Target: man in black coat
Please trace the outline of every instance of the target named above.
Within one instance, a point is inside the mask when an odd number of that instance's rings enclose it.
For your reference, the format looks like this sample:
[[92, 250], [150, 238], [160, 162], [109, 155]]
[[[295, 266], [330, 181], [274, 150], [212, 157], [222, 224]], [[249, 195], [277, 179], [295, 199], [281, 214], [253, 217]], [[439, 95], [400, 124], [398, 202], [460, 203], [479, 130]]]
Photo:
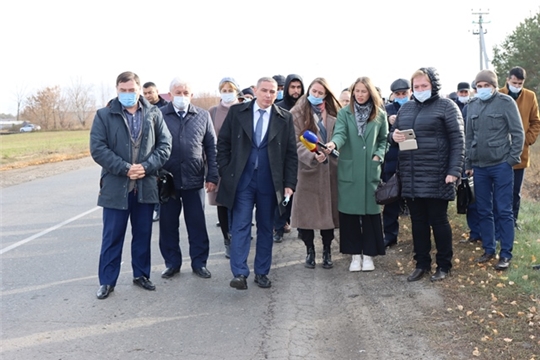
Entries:
[[[399, 217], [401, 209], [405, 207], [405, 202], [401, 199], [392, 203], [385, 205], [383, 211], [384, 239], [385, 246], [392, 246], [396, 244], [399, 230]], [[401, 78], [394, 81], [391, 85], [391, 90], [393, 95], [394, 101], [385, 106], [390, 129], [394, 123], [401, 105], [409, 101], [411, 94], [411, 90], [410, 81], [406, 79]], [[385, 156], [382, 177], [382, 181], [388, 181], [396, 171], [399, 148], [398, 144], [390, 144], [388, 150]]]
[[[304, 94], [304, 86], [302, 78], [296, 74], [289, 74], [285, 80], [283, 99], [275, 104], [289, 111], [295, 105], [297, 100]], [[276, 210], [274, 217], [274, 241], [278, 243], [282, 242], [284, 232], [290, 232], [290, 221], [292, 206], [292, 198], [286, 207], [285, 211], [282, 215]]]
[[257, 83], [255, 90], [255, 101], [234, 105], [230, 108], [219, 133], [217, 145], [217, 163], [221, 178], [220, 187], [216, 200], [231, 210], [231, 232], [230, 263], [233, 276], [230, 286], [240, 290], [247, 289], [247, 278], [250, 272], [247, 260], [250, 250], [252, 215], [256, 206], [257, 239], [256, 252], [254, 264], [255, 280], [259, 287], [270, 288], [271, 282], [267, 277], [271, 265], [273, 240], [272, 236], [274, 212], [277, 205], [281, 213], [285, 210], [282, 201], [292, 195], [297, 183], [297, 167], [298, 163], [295, 132], [292, 116], [289, 112], [273, 104], [277, 94], [277, 82], [270, 77], [262, 77]]

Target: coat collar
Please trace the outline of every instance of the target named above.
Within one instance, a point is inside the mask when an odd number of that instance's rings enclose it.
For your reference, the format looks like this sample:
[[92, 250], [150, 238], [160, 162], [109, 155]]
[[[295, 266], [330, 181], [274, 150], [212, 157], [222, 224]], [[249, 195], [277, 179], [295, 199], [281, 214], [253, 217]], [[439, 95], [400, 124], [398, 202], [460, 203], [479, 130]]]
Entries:
[[[271, 112], [269, 125], [268, 132], [268, 143], [277, 136], [286, 123], [286, 110], [282, 109], [274, 104], [271, 107]], [[253, 116], [254, 100], [247, 103], [243, 103], [232, 106], [235, 107], [239, 107], [239, 112], [245, 120], [240, 122], [243, 129], [251, 141], [253, 134]]]

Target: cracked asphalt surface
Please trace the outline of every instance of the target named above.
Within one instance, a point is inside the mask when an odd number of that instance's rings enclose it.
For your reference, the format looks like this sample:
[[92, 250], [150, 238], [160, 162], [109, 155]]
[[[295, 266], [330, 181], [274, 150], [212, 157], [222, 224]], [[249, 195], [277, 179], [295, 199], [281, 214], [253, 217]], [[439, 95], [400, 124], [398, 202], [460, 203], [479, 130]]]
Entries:
[[[158, 226], [155, 222], [152, 243], [152, 278], [158, 289], [154, 292], [145, 291], [132, 285], [128, 234], [125, 242], [122, 269], [116, 289], [107, 300], [98, 300], [94, 297], [98, 287], [97, 270], [101, 232], [101, 209], [95, 209], [99, 169], [90, 158], [1, 172], [2, 238], [1, 249], [16, 246], [1, 254], [1, 294], [2, 346], [0, 352], [2, 359], [247, 359], [468, 359], [451, 345], [456, 324], [438, 316], [446, 308], [438, 284], [432, 284], [427, 280], [408, 284], [405, 277], [411, 269], [400, 270], [396, 262], [413, 257], [394, 248], [385, 256], [375, 259], [375, 271], [368, 273], [352, 273], [348, 271], [350, 257], [339, 254], [338, 240], [333, 242], [334, 269], [321, 268], [322, 243], [316, 238], [317, 264], [314, 270], [304, 268], [305, 246], [296, 237], [296, 231], [286, 235], [283, 243], [274, 245], [273, 265], [269, 277], [274, 285], [269, 289], [258, 288], [250, 275], [246, 292], [229, 288], [231, 273], [218, 226], [215, 206], [206, 206], [206, 217], [211, 243], [208, 268], [212, 273], [212, 279], [201, 279], [191, 274], [185, 225], [181, 221], [181, 246], [184, 253], [184, 262], [180, 275], [168, 280], [159, 277], [164, 265], [158, 247]], [[248, 261], [253, 263], [253, 250]]]

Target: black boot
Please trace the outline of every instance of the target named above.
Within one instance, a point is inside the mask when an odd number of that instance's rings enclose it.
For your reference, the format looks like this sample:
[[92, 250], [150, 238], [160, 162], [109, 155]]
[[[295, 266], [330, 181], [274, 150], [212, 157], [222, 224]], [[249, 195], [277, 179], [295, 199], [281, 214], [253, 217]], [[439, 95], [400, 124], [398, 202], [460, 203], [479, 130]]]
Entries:
[[307, 268], [314, 269], [315, 267], [315, 251], [314, 246], [310, 246], [312, 247], [307, 247], [307, 254], [305, 262], [305, 267]]
[[231, 236], [232, 235], [228, 234], [227, 238], [224, 239], [225, 253], [225, 257], [229, 259], [230, 257], [230, 252]]
[[323, 263], [322, 267], [326, 269], [329, 269], [333, 267], [333, 263], [331, 257], [331, 248], [329, 245], [325, 245], [323, 248]]

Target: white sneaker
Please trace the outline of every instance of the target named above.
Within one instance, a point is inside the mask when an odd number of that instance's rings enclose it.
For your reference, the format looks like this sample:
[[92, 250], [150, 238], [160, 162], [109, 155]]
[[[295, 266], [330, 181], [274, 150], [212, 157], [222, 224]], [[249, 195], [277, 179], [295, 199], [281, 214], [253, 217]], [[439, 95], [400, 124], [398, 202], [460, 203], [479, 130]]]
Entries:
[[373, 261], [371, 256], [363, 255], [362, 267], [362, 271], [366, 272], [368, 271], [372, 271], [375, 269]]
[[362, 267], [362, 262], [361, 255], [352, 255], [352, 260], [349, 269], [349, 271], [354, 272], [361, 271]]

